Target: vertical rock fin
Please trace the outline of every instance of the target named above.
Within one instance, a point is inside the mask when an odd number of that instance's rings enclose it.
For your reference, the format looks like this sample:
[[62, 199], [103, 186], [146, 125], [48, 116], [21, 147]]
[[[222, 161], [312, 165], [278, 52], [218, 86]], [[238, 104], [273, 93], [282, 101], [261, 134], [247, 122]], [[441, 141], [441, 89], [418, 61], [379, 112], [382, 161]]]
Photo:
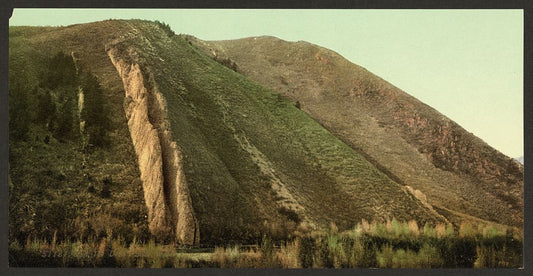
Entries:
[[138, 160], [138, 164], [141, 174], [145, 202], [148, 209], [148, 216], [149, 228], [152, 234], [163, 232], [172, 232], [177, 242], [190, 245], [199, 243], [199, 232], [198, 223], [194, 213], [186, 179], [182, 165], [182, 155], [176, 142], [172, 139], [165, 100], [161, 93], [159, 92], [151, 74], [146, 79], [138, 63], [131, 64], [120, 58], [117, 51], [112, 48], [107, 51], [110, 59], [122, 79], [124, 87], [126, 100], [125, 111], [128, 121], [128, 126]]

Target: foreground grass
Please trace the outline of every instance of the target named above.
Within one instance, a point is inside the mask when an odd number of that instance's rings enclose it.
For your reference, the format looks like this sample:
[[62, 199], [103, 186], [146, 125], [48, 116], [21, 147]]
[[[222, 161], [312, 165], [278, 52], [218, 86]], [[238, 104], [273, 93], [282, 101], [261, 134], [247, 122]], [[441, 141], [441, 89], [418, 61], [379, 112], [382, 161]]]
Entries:
[[136, 240], [128, 244], [122, 239], [105, 239], [81, 242], [29, 239], [23, 244], [17, 241], [12, 241], [9, 246], [10, 266], [71, 267], [127, 267], [150, 268], [184, 268], [207, 267], [234, 268], [351, 268], [355, 267], [404, 268], [515, 268], [522, 267], [522, 234], [510, 229], [497, 226], [474, 226], [465, 223], [456, 230], [450, 225], [439, 224], [435, 226], [427, 225], [420, 227], [413, 221], [406, 223], [393, 220], [386, 223], [360, 223], [352, 230], [339, 233], [333, 224], [327, 232], [315, 232], [303, 234], [289, 241], [275, 243], [268, 237], [263, 237], [261, 244], [248, 246], [230, 245], [225, 247], [203, 248], [184, 248], [171, 244], [157, 244], [152, 240], [143, 243]]

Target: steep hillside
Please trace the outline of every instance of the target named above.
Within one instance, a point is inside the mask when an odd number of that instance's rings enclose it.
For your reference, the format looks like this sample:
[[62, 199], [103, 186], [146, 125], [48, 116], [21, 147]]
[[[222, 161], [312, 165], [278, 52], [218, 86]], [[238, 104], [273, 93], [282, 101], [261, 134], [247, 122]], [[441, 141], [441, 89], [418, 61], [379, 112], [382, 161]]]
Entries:
[[[414, 190], [403, 185], [369, 161], [362, 151], [354, 150], [281, 95], [252, 81], [220, 64], [160, 23], [134, 20], [128, 21], [109, 20], [94, 23], [54, 28], [10, 27], [10, 126], [10, 223], [11, 238], [23, 239], [28, 236], [49, 238], [58, 234], [61, 238], [100, 236], [146, 237], [148, 231], [162, 241], [175, 240], [185, 244], [243, 242], [257, 242], [264, 233], [281, 240], [298, 228], [324, 228], [332, 221], [341, 229], [351, 228], [362, 219], [384, 221], [387, 217], [402, 220], [416, 219], [419, 223], [446, 221]], [[54, 114], [45, 120], [39, 114]], [[58, 70], [66, 67], [74, 70]]]
[[272, 37], [256, 37], [227, 41], [203, 41], [190, 36], [185, 37], [196, 46], [212, 56], [216, 60], [289, 98], [316, 120], [396, 182], [416, 190], [440, 213], [454, 222], [476, 218], [521, 227], [523, 223], [523, 166], [494, 149], [440, 113], [359, 66], [355, 65], [333, 51], [305, 42], [288, 42]]
[[[92, 236], [101, 237], [106, 235], [121, 236], [130, 242], [135, 237], [146, 240], [149, 236], [147, 215], [135, 152], [131, 140], [123, 107], [124, 95], [121, 81], [105, 52], [101, 41], [112, 38], [113, 34], [107, 31], [110, 24], [98, 24], [88, 28], [80, 25], [54, 28], [48, 27], [11, 27], [9, 31], [9, 97], [10, 129], [9, 149], [10, 179], [9, 218], [10, 238], [16, 238], [22, 241], [29, 237], [50, 238], [55, 235], [59, 239], [75, 237], [84, 240]], [[78, 105], [83, 106], [82, 88], [80, 76], [83, 71], [96, 75], [103, 97], [95, 112], [105, 115], [106, 132], [102, 135], [106, 142], [99, 146], [88, 146], [87, 133], [81, 135], [81, 116], [78, 112]], [[55, 127], [62, 121], [66, 121], [63, 128]], [[86, 95], [85, 102], [91, 102], [92, 96]], [[120, 25], [116, 25], [116, 31], [120, 32]]]

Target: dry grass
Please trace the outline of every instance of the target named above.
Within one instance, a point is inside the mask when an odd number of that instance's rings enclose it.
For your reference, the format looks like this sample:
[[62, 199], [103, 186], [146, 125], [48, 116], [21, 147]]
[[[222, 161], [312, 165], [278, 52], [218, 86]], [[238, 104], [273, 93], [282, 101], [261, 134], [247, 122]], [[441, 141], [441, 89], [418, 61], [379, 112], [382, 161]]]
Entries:
[[151, 240], [145, 243], [139, 242], [135, 239], [128, 245], [123, 238], [94, 240], [90, 239], [86, 242], [27, 239], [24, 245], [16, 241], [11, 242], [9, 246], [11, 266], [137, 267], [141, 268], [186, 267], [257, 268], [300, 268], [304, 267], [325, 268], [373, 267], [392, 268], [485, 267], [522, 267], [522, 239], [514, 229], [491, 225], [474, 228], [467, 224], [460, 225], [458, 231], [445, 225], [425, 225], [422, 231], [416, 227], [417, 223], [392, 220], [388, 223], [382, 223], [361, 221], [353, 230], [338, 232], [332, 224], [329, 232], [314, 232], [300, 236], [290, 241], [276, 243], [265, 235], [261, 245], [249, 246], [230, 245], [225, 247], [219, 246], [215, 247], [212, 252], [178, 252], [175, 244], [163, 245]]

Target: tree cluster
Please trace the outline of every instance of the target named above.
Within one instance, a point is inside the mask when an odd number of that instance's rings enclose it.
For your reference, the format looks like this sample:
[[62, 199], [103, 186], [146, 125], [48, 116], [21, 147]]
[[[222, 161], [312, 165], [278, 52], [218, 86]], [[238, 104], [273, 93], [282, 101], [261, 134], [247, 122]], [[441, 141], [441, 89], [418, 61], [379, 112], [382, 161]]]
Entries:
[[[106, 131], [110, 128], [105, 110], [105, 103], [103, 91], [96, 77], [88, 71], [83, 71], [77, 67], [71, 56], [59, 52], [44, 63], [37, 86], [31, 88], [21, 78], [10, 74], [9, 87], [9, 116], [10, 138], [16, 140], [23, 140], [27, 138], [31, 123], [42, 126], [51, 133], [57, 140], [62, 141], [79, 138], [83, 136], [87, 137], [89, 145], [100, 146], [105, 144]], [[50, 137], [45, 137], [47, 143]]]

